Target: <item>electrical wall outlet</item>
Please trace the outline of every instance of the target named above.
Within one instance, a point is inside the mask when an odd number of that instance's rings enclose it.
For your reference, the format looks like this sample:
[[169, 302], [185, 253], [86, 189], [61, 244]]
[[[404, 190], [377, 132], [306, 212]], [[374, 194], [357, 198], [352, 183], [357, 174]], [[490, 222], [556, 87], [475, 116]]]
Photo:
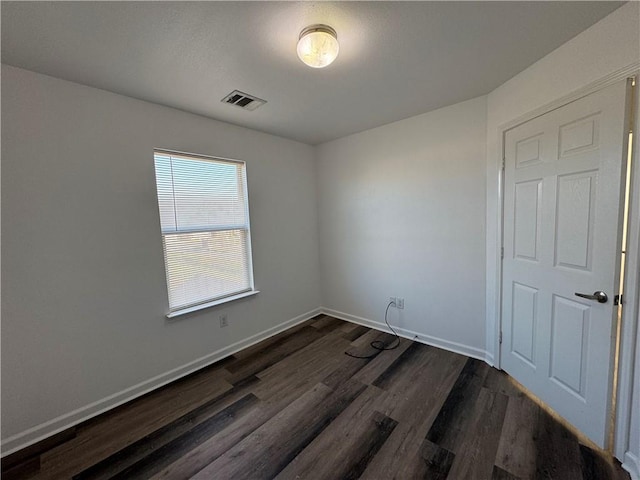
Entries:
[[397, 305], [397, 301], [396, 297], [391, 297], [390, 296], [389, 301], [392, 305], [392, 306], [396, 306]]
[[228, 325], [228, 319], [227, 314], [221, 314], [219, 317], [220, 325], [221, 329], [223, 327], [227, 327]]
[[404, 298], [402, 298], [398, 297], [396, 300], [396, 305], [398, 309], [404, 309]]

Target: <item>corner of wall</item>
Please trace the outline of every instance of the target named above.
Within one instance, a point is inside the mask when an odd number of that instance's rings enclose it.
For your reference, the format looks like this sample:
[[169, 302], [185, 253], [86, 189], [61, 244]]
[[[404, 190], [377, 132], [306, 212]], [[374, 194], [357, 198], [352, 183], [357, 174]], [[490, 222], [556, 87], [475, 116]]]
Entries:
[[[493, 357], [487, 352], [483, 350], [456, 342], [402, 328], [396, 326], [394, 329], [398, 336], [455, 353], [480, 360], [484, 361], [493, 367]], [[388, 333], [392, 333], [384, 323], [338, 311], [328, 308], [322, 306], [321, 313], [346, 321], [347, 321]]]
[[322, 232], [320, 198], [321, 200], [321, 190], [319, 170], [320, 156], [320, 149], [322, 144], [312, 145], [315, 186], [316, 225], [317, 239], [317, 255], [318, 271], [319, 305], [325, 305], [324, 271], [323, 252], [323, 245], [321, 233]]

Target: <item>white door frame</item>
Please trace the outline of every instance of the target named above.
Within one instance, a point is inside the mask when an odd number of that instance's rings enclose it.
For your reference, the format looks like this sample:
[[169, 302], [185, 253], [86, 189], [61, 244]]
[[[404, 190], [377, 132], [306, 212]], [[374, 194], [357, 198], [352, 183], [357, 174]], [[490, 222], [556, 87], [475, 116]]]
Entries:
[[[640, 63], [635, 63], [611, 74], [499, 126], [497, 130], [499, 151], [501, 156], [495, 164], [496, 168], [493, 173], [498, 178], [497, 201], [498, 208], [496, 221], [498, 242], [495, 249], [496, 266], [489, 265], [488, 278], [494, 277], [496, 285], [494, 303], [496, 317], [493, 327], [494, 350], [487, 352], [488, 361], [501, 370], [500, 345], [500, 337], [502, 321], [502, 262], [503, 240], [504, 185], [504, 174], [503, 165], [506, 131], [544, 114], [629, 77], [636, 76], [636, 94], [634, 104], [633, 166], [631, 181], [631, 191], [628, 230], [625, 283], [624, 288], [624, 306], [622, 318], [621, 347], [618, 378], [617, 403], [613, 452], [616, 457], [624, 462], [625, 453], [629, 450], [629, 436], [635, 353], [635, 346], [638, 333], [640, 288], [640, 111]], [[488, 323], [489, 329], [493, 326]]]

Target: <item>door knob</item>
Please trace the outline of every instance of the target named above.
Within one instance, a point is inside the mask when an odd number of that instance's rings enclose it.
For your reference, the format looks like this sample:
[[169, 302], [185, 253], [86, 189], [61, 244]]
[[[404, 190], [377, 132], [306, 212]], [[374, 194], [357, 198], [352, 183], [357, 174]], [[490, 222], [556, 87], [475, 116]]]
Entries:
[[592, 294], [586, 294], [575, 292], [575, 295], [586, 299], [599, 301], [597, 302], [601, 303], [605, 303], [608, 301], [608, 297], [606, 293], [602, 291], [597, 291]]

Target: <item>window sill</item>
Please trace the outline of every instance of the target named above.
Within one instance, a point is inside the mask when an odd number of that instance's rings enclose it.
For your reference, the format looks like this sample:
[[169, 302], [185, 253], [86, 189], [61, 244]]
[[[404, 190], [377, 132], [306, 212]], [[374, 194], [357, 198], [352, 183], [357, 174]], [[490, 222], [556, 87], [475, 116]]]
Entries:
[[261, 293], [257, 290], [253, 290], [251, 291], [245, 292], [235, 295], [217, 300], [194, 306], [174, 311], [166, 314], [166, 318], [174, 318], [183, 315], [191, 313], [211, 307], [220, 305], [240, 299], [252, 296]]

